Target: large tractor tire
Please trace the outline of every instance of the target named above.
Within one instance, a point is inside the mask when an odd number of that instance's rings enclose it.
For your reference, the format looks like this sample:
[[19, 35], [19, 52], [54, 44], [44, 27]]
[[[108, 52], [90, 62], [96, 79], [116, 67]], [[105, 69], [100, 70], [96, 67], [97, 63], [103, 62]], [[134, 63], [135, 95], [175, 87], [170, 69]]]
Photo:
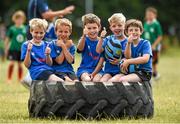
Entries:
[[152, 91], [151, 86], [149, 82], [142, 82], [144, 83], [134, 82], [129, 83], [127, 82], [123, 83], [117, 82], [78, 82], [74, 83], [66, 82], [54, 82], [38, 81], [34, 81], [31, 87], [30, 93], [30, 97], [28, 103], [29, 117], [61, 117], [69, 119], [81, 118], [90, 119], [111, 118], [118, 118], [122, 117], [139, 118], [139, 117], [148, 118], [153, 116], [154, 109], [154, 105], [152, 95]]

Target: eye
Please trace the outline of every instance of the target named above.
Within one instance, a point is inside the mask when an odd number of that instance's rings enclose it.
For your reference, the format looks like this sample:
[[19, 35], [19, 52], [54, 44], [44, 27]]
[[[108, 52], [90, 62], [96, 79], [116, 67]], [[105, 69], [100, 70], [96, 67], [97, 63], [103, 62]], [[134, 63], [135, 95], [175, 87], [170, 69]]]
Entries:
[[135, 31], [138, 32], [140, 30], [136, 28]]
[[68, 31], [63, 32], [66, 33], [68, 33]]
[[93, 27], [93, 29], [97, 29], [97, 27]]
[[114, 28], [117, 26], [113, 25], [111, 26]]
[[45, 34], [43, 33], [45, 32], [40, 32], [41, 35]]

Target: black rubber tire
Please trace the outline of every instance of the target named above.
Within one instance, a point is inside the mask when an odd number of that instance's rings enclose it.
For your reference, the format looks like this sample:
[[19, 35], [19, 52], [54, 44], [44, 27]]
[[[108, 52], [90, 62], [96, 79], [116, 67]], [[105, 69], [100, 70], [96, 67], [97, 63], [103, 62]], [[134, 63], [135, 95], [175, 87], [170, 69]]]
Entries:
[[74, 83], [64, 82], [54, 82], [38, 81], [34, 81], [31, 88], [30, 93], [30, 97], [28, 102], [29, 116], [32, 117], [61, 117], [69, 119], [79, 118], [94, 119], [98, 119], [106, 117], [115, 118], [124, 117], [137, 118], [141, 117], [145, 118], [149, 118], [153, 116], [154, 112], [154, 104], [152, 94], [152, 90], [151, 86], [149, 82], [145, 82], [141, 83], [137, 82], [126, 83], [114, 82], [113, 83], [109, 82], [78, 82]]

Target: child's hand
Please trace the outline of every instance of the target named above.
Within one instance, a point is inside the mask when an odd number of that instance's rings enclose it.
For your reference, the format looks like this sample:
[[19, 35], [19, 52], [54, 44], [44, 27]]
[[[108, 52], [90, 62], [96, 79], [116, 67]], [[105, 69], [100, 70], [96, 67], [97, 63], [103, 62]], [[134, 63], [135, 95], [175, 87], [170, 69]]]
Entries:
[[121, 70], [122, 68], [122, 71], [127, 73], [128, 71], [128, 69], [129, 63], [127, 59], [126, 58], [120, 66]]
[[28, 51], [32, 51], [31, 50], [33, 46], [34, 45], [30, 42], [29, 41], [27, 48]]
[[152, 50], [156, 50], [156, 47], [153, 43], [152, 48]]
[[65, 45], [63, 41], [62, 40], [58, 40], [56, 44], [58, 46], [62, 48], [66, 46]]
[[90, 77], [92, 81], [95, 75], [95, 73], [91, 73], [90, 76]]
[[104, 38], [107, 33], [106, 28], [104, 26], [103, 29], [100, 35], [101, 38]]
[[86, 26], [85, 26], [83, 30], [83, 34], [84, 36], [88, 35], [88, 30]]
[[128, 37], [128, 43], [132, 43], [134, 38], [132, 34]]
[[114, 65], [118, 65], [119, 64], [119, 60], [118, 59], [114, 59], [111, 61], [109, 62]]
[[51, 49], [48, 44], [45, 50], [45, 54], [48, 55], [50, 55], [51, 51]]

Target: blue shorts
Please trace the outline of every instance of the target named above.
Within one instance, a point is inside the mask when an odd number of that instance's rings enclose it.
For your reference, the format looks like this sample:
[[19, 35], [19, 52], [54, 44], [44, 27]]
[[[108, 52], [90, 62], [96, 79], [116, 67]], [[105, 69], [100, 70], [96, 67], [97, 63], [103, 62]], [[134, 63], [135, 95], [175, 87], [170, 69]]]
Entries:
[[36, 80], [41, 80], [45, 81], [49, 79], [50, 75], [54, 74], [53, 73], [53, 71], [51, 70], [46, 70], [42, 72], [37, 76]]

